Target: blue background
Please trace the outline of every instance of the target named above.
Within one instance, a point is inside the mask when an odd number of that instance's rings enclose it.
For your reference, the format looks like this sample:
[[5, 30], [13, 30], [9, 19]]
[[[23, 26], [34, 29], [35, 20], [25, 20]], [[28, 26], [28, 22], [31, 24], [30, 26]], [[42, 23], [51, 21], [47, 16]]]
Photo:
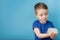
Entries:
[[[20, 40], [34, 40], [34, 33], [32, 29], [32, 24], [34, 20], [36, 20], [35, 15], [34, 14], [35, 12], [34, 12], [34, 5], [39, 2], [42, 2], [48, 5], [49, 8], [49, 12], [48, 12], [49, 13], [49, 20], [52, 21], [57, 29], [60, 31], [60, 4], [59, 3], [60, 3], [60, 0], [0, 0], [0, 39], [16, 39], [17, 40], [17, 39], [20, 39]], [[57, 35], [57, 37], [55, 38], [55, 40], [60, 40], [60, 34]], [[60, 33], [60, 32], [59, 33]]]

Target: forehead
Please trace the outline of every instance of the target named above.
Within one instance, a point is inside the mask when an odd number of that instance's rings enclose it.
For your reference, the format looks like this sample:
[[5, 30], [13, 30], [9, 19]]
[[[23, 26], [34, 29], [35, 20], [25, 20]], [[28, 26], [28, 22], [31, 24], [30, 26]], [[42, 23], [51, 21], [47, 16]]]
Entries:
[[48, 10], [46, 9], [36, 9], [37, 14], [39, 11], [39, 13], [48, 12]]

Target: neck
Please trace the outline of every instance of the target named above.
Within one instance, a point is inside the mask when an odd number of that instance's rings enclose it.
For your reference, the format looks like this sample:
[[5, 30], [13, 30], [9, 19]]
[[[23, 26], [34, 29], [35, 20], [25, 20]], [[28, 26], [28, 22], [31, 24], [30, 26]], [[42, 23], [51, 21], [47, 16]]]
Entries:
[[47, 22], [39, 21], [40, 23], [45, 24]]

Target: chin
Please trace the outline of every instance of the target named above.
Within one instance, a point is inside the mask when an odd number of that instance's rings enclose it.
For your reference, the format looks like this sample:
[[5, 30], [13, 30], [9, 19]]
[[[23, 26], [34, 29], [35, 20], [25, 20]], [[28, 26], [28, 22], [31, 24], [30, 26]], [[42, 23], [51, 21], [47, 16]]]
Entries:
[[43, 22], [46, 23], [46, 21]]
[[45, 21], [44, 23], [46, 23]]

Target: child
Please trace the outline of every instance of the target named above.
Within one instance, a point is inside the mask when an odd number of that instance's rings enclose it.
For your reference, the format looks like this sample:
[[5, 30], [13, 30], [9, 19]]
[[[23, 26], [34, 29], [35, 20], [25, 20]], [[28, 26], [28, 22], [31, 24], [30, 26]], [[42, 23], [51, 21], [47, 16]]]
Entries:
[[36, 18], [39, 20], [34, 21], [33, 24], [33, 28], [35, 36], [35, 40], [50, 40], [54, 39], [54, 38], [56, 35], [56, 33], [52, 32], [54, 33], [50, 33], [46, 32], [48, 31], [48, 28], [54, 28], [53, 23], [49, 21], [48, 20], [48, 8], [46, 4], [42, 3], [38, 3], [34, 6], [35, 10], [35, 12]]

